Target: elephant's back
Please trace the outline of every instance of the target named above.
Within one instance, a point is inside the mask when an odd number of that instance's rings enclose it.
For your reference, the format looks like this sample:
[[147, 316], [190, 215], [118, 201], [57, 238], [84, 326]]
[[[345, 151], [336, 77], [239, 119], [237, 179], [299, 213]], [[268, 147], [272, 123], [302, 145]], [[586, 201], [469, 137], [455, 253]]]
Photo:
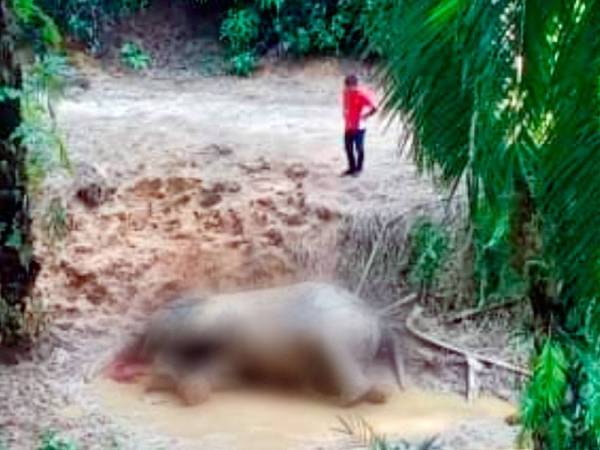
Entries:
[[380, 319], [375, 310], [366, 302], [349, 291], [334, 285], [322, 283], [306, 283], [303, 287], [304, 295], [290, 306], [287, 316], [292, 318], [299, 328], [308, 333], [324, 335], [326, 339], [353, 350], [353, 354], [369, 358], [377, 352], [381, 338], [381, 324]]
[[327, 338], [356, 348], [358, 354], [369, 354], [375, 352], [381, 337], [381, 329], [378, 315], [367, 303], [349, 291], [331, 284], [316, 282], [303, 282], [282, 287], [252, 290], [206, 296], [200, 295], [183, 296], [167, 305], [155, 315], [150, 328], [154, 330], [153, 334], [164, 338], [166, 334], [206, 335], [224, 333], [230, 334], [235, 329], [240, 335], [259, 336], [265, 335], [265, 339], [272, 335], [286, 336], [293, 340], [294, 335], [328, 335]]

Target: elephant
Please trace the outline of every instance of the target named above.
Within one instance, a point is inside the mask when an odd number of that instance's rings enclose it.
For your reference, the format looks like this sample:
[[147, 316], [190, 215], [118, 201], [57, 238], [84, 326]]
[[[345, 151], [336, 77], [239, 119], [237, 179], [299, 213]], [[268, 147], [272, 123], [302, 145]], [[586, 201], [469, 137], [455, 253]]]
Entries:
[[391, 324], [375, 309], [351, 292], [334, 285], [318, 282], [304, 282], [287, 286], [208, 296], [199, 294], [185, 295], [170, 302], [152, 316], [136, 347], [142, 359], [150, 362], [152, 375], [147, 390], [173, 390], [189, 405], [196, 405], [208, 399], [211, 392], [230, 389], [252, 383], [262, 383], [309, 390], [327, 396], [337, 398], [341, 405], [350, 406], [362, 402], [380, 403], [386, 401], [390, 389], [369, 379], [367, 368], [383, 356], [390, 365], [400, 386], [404, 386], [404, 373], [398, 338]]

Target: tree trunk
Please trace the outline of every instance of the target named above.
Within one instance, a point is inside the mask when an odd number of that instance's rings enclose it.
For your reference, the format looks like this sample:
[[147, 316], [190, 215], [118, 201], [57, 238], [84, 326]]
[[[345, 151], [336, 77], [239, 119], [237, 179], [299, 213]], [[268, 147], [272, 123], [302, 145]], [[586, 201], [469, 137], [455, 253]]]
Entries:
[[[17, 142], [11, 142], [10, 137], [21, 122], [19, 100], [6, 100], [0, 103], [0, 345], [11, 345], [19, 342], [27, 300], [30, 295], [39, 270], [39, 263], [33, 258], [32, 245], [31, 220], [27, 189], [26, 160], [26, 148]], [[17, 89], [21, 88], [21, 70], [16, 60], [10, 25], [10, 16], [4, 1], [0, 6], [0, 88], [7, 87]]]

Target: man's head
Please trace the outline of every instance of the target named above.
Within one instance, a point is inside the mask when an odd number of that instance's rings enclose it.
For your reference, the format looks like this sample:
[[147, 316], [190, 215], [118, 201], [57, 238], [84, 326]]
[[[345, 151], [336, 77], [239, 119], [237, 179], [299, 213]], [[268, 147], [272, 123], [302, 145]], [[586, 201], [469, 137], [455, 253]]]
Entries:
[[358, 78], [355, 74], [351, 74], [347, 76], [346, 75], [344, 82], [345, 88], [348, 89], [353, 89], [357, 87], [358, 85]]

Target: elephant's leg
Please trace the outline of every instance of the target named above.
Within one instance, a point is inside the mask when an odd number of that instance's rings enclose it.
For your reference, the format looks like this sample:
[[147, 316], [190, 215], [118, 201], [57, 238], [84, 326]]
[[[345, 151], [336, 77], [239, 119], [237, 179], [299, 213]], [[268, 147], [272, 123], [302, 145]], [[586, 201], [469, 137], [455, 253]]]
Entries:
[[391, 394], [391, 389], [389, 386], [381, 384], [372, 384], [364, 398], [364, 400], [370, 403], [380, 404], [386, 402]]
[[348, 350], [335, 345], [326, 344], [322, 350], [322, 355], [321, 357], [326, 364], [326, 373], [325, 378], [334, 386], [339, 393], [342, 405], [347, 406], [351, 406], [362, 401], [367, 401], [375, 403], [383, 403], [387, 398], [387, 394], [384, 389], [374, 385], [366, 376], [360, 363]]
[[202, 368], [202, 373], [208, 381], [212, 391], [224, 391], [234, 389], [238, 387], [242, 384], [237, 364], [229, 358], [222, 358], [212, 362], [208, 365]]
[[176, 388], [176, 392], [186, 405], [193, 406], [203, 403], [210, 397], [211, 387], [205, 377], [200, 374], [191, 374], [183, 377], [177, 383]]
[[145, 392], [152, 392], [173, 390], [176, 384], [172, 377], [165, 375], [156, 374], [152, 374], [148, 383], [145, 388]]
[[174, 369], [163, 355], [157, 355], [152, 363], [152, 367], [149, 381], [145, 388], [146, 392], [167, 391], [171, 391], [176, 388], [177, 380], [177, 375]]
[[175, 391], [187, 405], [192, 406], [200, 404], [208, 400], [212, 392], [227, 390], [232, 389], [237, 386], [237, 380], [225, 361], [221, 362], [215, 362], [200, 368], [185, 372], [177, 376], [175, 384]]

